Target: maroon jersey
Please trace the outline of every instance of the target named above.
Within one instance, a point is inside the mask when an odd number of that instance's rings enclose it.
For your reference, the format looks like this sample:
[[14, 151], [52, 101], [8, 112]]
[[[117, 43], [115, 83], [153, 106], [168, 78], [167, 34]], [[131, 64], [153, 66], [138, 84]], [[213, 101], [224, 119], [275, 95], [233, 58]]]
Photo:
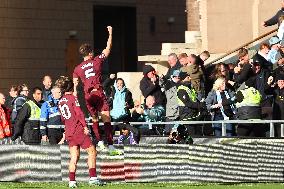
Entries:
[[102, 64], [104, 61], [106, 57], [103, 53], [102, 54], [91, 59], [84, 61], [76, 67], [73, 73], [73, 78], [79, 78], [82, 80], [84, 87], [84, 91], [88, 93], [89, 93], [94, 89], [102, 88], [102, 84], [101, 86], [102, 80]]
[[[83, 128], [87, 126], [86, 125], [84, 114], [81, 109], [78, 101], [76, 97], [72, 94], [67, 94], [69, 95], [64, 95], [59, 102], [59, 110], [61, 114], [61, 117], [65, 125], [65, 133], [66, 137], [68, 137], [73, 136], [77, 129], [83, 131]], [[79, 127], [81, 128], [76, 128]]]

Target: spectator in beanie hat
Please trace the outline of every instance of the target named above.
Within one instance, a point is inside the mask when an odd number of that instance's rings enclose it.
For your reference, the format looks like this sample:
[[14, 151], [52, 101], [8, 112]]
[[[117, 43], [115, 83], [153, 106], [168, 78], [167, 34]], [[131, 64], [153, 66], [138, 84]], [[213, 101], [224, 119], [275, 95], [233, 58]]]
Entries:
[[149, 96], [154, 96], [156, 100], [156, 104], [164, 106], [166, 101], [165, 95], [164, 94], [161, 90], [161, 88], [159, 84], [159, 77], [156, 73], [155, 69], [150, 65], [145, 65], [143, 69], [143, 74], [144, 76], [140, 82], [140, 88], [141, 92], [145, 99]]

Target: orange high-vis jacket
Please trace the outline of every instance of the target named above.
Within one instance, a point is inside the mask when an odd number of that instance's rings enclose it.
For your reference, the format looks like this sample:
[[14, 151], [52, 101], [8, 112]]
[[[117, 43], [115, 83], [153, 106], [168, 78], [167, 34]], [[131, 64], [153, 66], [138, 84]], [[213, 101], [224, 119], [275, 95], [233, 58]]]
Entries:
[[0, 106], [0, 139], [7, 137], [10, 137], [12, 134], [11, 130], [11, 126], [10, 115], [11, 111], [7, 108], [3, 106]]

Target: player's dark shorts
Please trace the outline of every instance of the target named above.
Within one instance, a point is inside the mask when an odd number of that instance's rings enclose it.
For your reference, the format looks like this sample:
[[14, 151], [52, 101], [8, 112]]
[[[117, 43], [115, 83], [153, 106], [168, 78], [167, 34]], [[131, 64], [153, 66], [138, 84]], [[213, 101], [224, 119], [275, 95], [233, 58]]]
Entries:
[[91, 93], [85, 93], [85, 95], [86, 105], [89, 111], [92, 116], [98, 114], [96, 113], [104, 111], [108, 111], [110, 110], [109, 107], [106, 96], [105, 95], [102, 89], [98, 89], [100, 90], [89, 92]]
[[68, 143], [69, 147], [76, 146], [78, 146], [82, 148], [82, 149], [86, 149], [90, 147], [92, 144], [93, 146], [91, 139], [89, 135], [84, 134], [84, 132], [82, 126], [77, 126], [80, 127], [76, 129], [75, 133], [71, 136], [67, 136], [66, 139]]

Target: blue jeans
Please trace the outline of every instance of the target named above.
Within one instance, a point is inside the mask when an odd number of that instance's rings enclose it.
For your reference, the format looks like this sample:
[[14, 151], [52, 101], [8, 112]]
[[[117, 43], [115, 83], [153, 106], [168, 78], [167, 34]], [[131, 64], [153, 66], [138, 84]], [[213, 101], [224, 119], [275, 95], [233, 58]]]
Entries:
[[[213, 127], [215, 136], [219, 137], [222, 136], [222, 124], [220, 123], [213, 123]], [[226, 136], [233, 136], [234, 131], [234, 127], [233, 124], [229, 123], [227, 123], [226, 126]], [[216, 114], [214, 117], [213, 121], [217, 121], [224, 120], [224, 118], [222, 114]]]

